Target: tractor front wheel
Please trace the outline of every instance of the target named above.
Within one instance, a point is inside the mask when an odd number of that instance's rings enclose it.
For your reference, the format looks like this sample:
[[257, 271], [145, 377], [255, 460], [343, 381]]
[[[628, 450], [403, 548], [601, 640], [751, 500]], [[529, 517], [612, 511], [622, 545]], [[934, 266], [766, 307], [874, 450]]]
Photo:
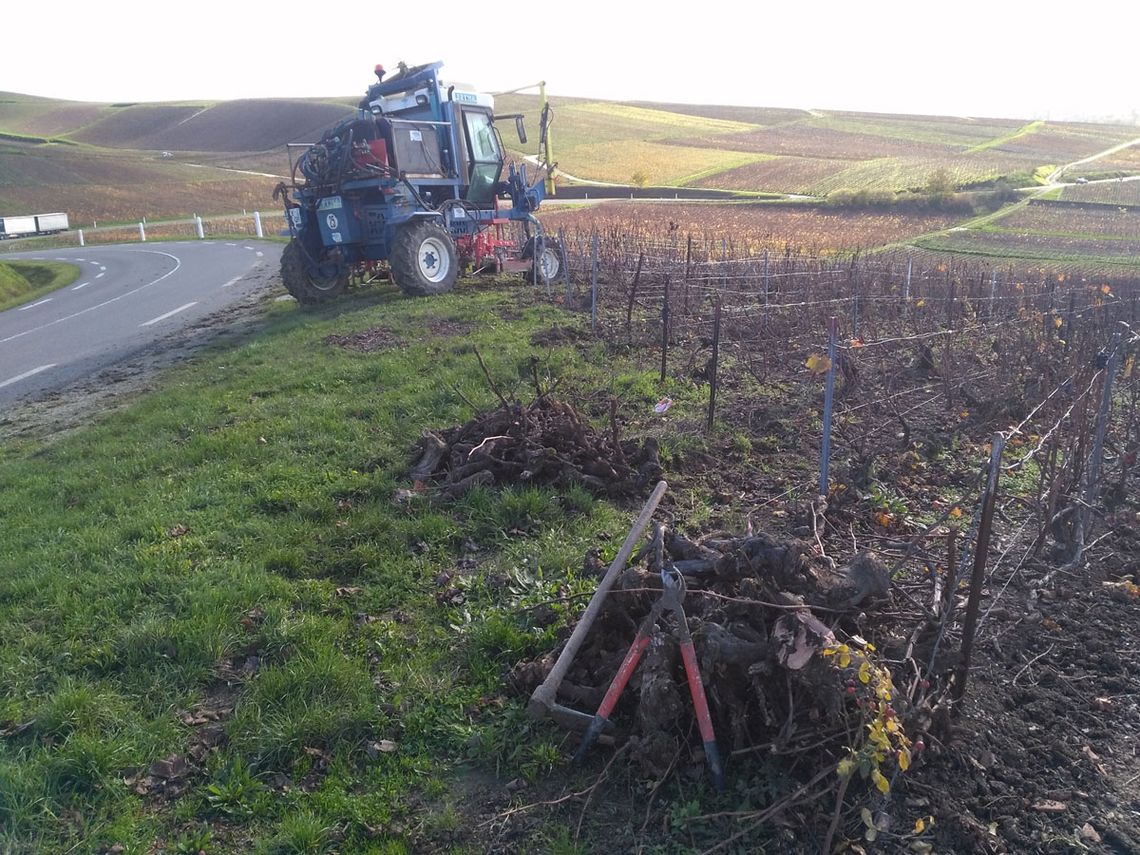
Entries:
[[388, 258], [394, 280], [404, 293], [410, 296], [427, 296], [449, 292], [454, 288], [459, 268], [455, 244], [448, 232], [435, 222], [420, 219], [407, 223], [398, 229]]
[[[537, 272], [537, 281], [548, 285], [559, 278], [562, 274], [562, 262], [561, 247], [556, 239], [543, 238], [543, 249], [537, 260], [524, 275], [527, 282], [535, 285]], [[525, 244], [520, 258], [534, 261], [535, 240], [532, 236]]]
[[313, 305], [333, 299], [343, 294], [347, 288], [348, 278], [347, 272], [337, 271], [330, 262], [328, 272], [320, 271], [315, 275], [311, 272], [305, 256], [305, 252], [297, 240], [292, 240], [284, 249], [281, 256], [281, 274], [283, 283], [291, 295], [300, 303], [306, 305]]

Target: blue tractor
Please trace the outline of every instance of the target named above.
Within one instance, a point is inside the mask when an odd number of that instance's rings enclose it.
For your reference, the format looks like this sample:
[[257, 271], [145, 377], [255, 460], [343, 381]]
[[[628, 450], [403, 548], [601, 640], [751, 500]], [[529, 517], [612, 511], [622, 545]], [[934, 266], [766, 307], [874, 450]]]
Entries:
[[514, 119], [521, 144], [527, 141], [522, 115], [494, 116], [494, 97], [444, 83], [438, 75], [442, 62], [412, 67], [401, 64], [398, 72], [389, 77], [381, 66], [376, 67], [377, 82], [370, 86], [356, 113], [325, 132], [317, 144], [306, 144], [292, 167], [292, 187], [281, 184], [274, 195], [283, 199], [291, 238], [281, 257], [282, 278], [288, 291], [302, 304], [322, 303], [343, 294], [351, 281], [368, 280], [386, 272], [407, 295], [429, 295], [451, 291], [462, 267], [517, 269], [540, 281], [556, 279], [562, 268], [562, 254], [554, 241], [546, 240], [534, 213], [550, 189], [549, 144], [549, 109], [544, 102], [540, 133], [548, 177], [529, 185], [525, 163], [507, 162], [495, 119]]

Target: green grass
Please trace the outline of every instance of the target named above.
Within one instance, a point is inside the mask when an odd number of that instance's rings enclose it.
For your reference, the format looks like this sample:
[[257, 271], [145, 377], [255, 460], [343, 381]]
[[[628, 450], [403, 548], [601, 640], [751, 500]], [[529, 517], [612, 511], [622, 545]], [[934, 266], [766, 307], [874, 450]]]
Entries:
[[[478, 345], [499, 385], [529, 401], [529, 358], [538, 357], [541, 372], [563, 378], [563, 398], [598, 390], [620, 394], [634, 425], [664, 391], [697, 413], [706, 392], [674, 379], [662, 390], [650, 373], [629, 370], [599, 347], [534, 349], [527, 343], [533, 331], [576, 320], [553, 307], [523, 305], [518, 321], [501, 317], [518, 306], [514, 293], [469, 287], [433, 300], [405, 300], [391, 293], [365, 295], [314, 313], [276, 304], [262, 332], [236, 349], [202, 357], [168, 377], [164, 389], [63, 437], [7, 438], [0, 447], [0, 732], [0, 830], [0, 851], [95, 852], [119, 843], [130, 851], [192, 851], [205, 840], [208, 852], [441, 851], [473, 823], [462, 802], [462, 770], [474, 766], [505, 780], [565, 775], [561, 730], [527, 718], [522, 701], [504, 694], [504, 674], [513, 663], [554, 647], [554, 625], [534, 625], [531, 607], [548, 602], [561, 619], [597, 582], [581, 575], [582, 556], [593, 547], [611, 559], [634, 513], [578, 490], [525, 487], [477, 490], [449, 505], [421, 495], [395, 502], [396, 489], [407, 487], [407, 457], [421, 431], [460, 423], [472, 415], [464, 397], [482, 407], [496, 404], [470, 347]], [[187, 713], [216, 703], [228, 696], [224, 744], [206, 758], [176, 801], [140, 796], [124, 781], [156, 761], [188, 752], [201, 726], [186, 723]], [[365, 355], [323, 343], [325, 336], [384, 325], [408, 343], [403, 349]], [[431, 339], [422, 330], [437, 318], [473, 324], [469, 337]], [[368, 749], [380, 739], [396, 744], [393, 752]]]
[[0, 263], [0, 311], [29, 302], [45, 294], [70, 284], [78, 278], [80, 271], [76, 265], [60, 262], [42, 262], [9, 261]]

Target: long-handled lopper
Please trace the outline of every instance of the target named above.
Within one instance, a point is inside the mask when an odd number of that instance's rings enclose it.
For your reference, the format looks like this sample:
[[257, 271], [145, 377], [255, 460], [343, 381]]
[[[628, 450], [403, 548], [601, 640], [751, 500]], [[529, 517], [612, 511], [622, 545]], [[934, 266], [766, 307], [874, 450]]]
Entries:
[[686, 585], [684, 577], [675, 568], [662, 566], [661, 574], [663, 586], [662, 594], [640, 626], [636, 636], [588, 728], [576, 754], [575, 761], [581, 762], [601, 733], [651, 639], [663, 611], [669, 610], [673, 615], [688, 684], [714, 787], [719, 791], [724, 789], [724, 772], [703, 686], [698, 668], [695, 651], [683, 608]]

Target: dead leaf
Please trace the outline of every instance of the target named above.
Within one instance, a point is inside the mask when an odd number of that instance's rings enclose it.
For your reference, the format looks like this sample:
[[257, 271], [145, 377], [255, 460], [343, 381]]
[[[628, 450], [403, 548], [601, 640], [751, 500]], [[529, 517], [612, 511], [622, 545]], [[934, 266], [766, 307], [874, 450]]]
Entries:
[[1081, 828], [1079, 832], [1080, 838], [1091, 843], [1096, 843], [1098, 844], [1102, 842], [1101, 836], [1090, 823], [1086, 822]]
[[366, 746], [366, 752], [370, 758], [374, 758], [380, 754], [385, 753], [392, 753], [398, 750], [398, 744], [392, 740], [384, 739], [369, 742]]
[[1050, 813], [1060, 813], [1067, 810], [1067, 804], [1062, 802], [1051, 799], [1044, 799], [1033, 804], [1031, 809], [1039, 812]]
[[345, 586], [336, 588], [335, 591], [336, 596], [343, 598], [354, 596], [362, 591], [362, 588], [357, 586]]
[[828, 356], [821, 354], [813, 354], [805, 361], [805, 367], [814, 374], [825, 374], [831, 367], [831, 361]]
[[189, 528], [183, 524], [177, 524], [169, 529], [169, 536], [172, 538], [178, 538], [184, 536], [189, 532]]

